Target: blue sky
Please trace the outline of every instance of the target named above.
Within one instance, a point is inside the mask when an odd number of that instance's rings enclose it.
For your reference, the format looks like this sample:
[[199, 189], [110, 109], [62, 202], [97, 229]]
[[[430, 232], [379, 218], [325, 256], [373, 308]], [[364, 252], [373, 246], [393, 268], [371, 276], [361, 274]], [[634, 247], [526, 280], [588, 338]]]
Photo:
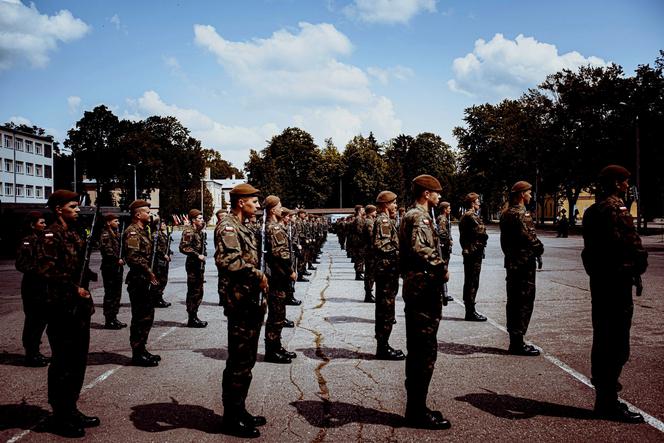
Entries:
[[523, 1], [371, 0], [105, 1], [101, 0], [39, 1], [0, 0], [0, 122], [12, 121], [42, 126], [61, 143], [84, 111], [105, 103], [119, 118], [140, 119], [153, 115], [174, 115], [207, 147], [216, 149], [235, 165], [242, 168], [250, 148], [262, 149], [269, 138], [291, 125], [309, 131], [320, 145], [329, 136], [341, 150], [352, 136], [373, 131], [380, 142], [402, 133], [435, 132], [454, 147], [453, 128], [462, 124], [463, 110], [471, 105], [513, 98], [542, 81], [547, 74], [587, 64], [601, 65], [613, 62], [622, 65], [629, 76], [639, 64], [652, 63], [664, 45], [664, 2], [660, 0]]

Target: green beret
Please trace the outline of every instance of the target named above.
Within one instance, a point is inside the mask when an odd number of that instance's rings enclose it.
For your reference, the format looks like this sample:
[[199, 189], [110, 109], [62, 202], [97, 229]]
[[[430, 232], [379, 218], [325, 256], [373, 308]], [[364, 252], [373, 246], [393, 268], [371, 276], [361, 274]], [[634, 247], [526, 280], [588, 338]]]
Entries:
[[600, 171], [599, 177], [610, 180], [625, 180], [629, 178], [631, 174], [627, 169], [619, 165], [609, 165], [604, 168]]
[[75, 192], [68, 190], [63, 189], [59, 189], [52, 193], [47, 202], [48, 207], [53, 210], [54, 210], [56, 206], [61, 206], [71, 201], [79, 201], [79, 194]]
[[129, 205], [129, 209], [132, 213], [137, 209], [143, 207], [150, 207], [150, 203], [144, 200], [135, 200]]
[[196, 208], [192, 209], [188, 212], [188, 217], [191, 221], [192, 220], [196, 218], [203, 213], [198, 209], [194, 209]]
[[376, 203], [390, 203], [395, 200], [396, 200], [397, 196], [395, 193], [386, 190], [379, 193], [376, 199]]
[[532, 185], [526, 181], [517, 181], [512, 187], [510, 192], [513, 193], [523, 192], [532, 189]]
[[238, 185], [231, 189], [230, 195], [244, 197], [252, 197], [256, 196], [261, 192], [255, 188], [251, 185], [247, 183], [243, 183]]
[[421, 188], [431, 191], [440, 192], [442, 191], [442, 187], [439, 181], [435, 177], [426, 174], [422, 174], [414, 178], [412, 181], [413, 184]]

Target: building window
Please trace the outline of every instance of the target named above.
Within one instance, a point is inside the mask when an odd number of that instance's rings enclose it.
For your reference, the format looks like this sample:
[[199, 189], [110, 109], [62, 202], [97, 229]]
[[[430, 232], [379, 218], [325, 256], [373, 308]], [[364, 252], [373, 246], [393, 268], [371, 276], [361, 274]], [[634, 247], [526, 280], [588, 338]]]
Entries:
[[15, 166], [16, 170], [15, 172], [18, 174], [23, 174], [24, 172], [24, 163], [21, 161], [16, 161], [16, 162]]
[[28, 153], [33, 153], [33, 142], [31, 141], [26, 140], [25, 143], [25, 152]]
[[52, 167], [49, 165], [45, 165], [45, 178], [52, 178]]
[[5, 172], [13, 173], [13, 161], [11, 160], [6, 159], [4, 162], [5, 169]]
[[26, 163], [25, 165], [26, 171], [26, 175], [34, 175], [34, 165], [31, 163]]
[[1, 181], [0, 183], [0, 196], [4, 195], [3, 194], [3, 190], [4, 188]]
[[41, 143], [35, 143], [35, 153], [38, 155], [43, 155], [43, 147]]
[[13, 184], [9, 183], [5, 183], [4, 190], [5, 188], [5, 195], [8, 196], [13, 196], [14, 194]]
[[45, 186], [45, 194], [44, 198], [48, 198], [47, 199], [51, 196], [52, 192], [52, 187], [50, 186]]
[[4, 138], [4, 147], [10, 149], [11, 149], [11, 147], [12, 137], [5, 135]]
[[51, 159], [52, 155], [51, 145], [45, 144], [44, 147], [44, 156]]
[[16, 196], [19, 197], [23, 197], [24, 195], [24, 185], [20, 184], [17, 184], [15, 190], [16, 188]]
[[38, 164], [35, 164], [35, 176], [42, 177], [43, 175], [43, 166]]
[[25, 191], [26, 197], [33, 198], [34, 196], [34, 186], [32, 185], [26, 185], [25, 187]]
[[23, 151], [23, 140], [18, 138], [16, 138], [15, 141], [15, 150], [19, 151]]
[[43, 198], [43, 187], [39, 186], [36, 186], [35, 189], [35, 197], [38, 198]]

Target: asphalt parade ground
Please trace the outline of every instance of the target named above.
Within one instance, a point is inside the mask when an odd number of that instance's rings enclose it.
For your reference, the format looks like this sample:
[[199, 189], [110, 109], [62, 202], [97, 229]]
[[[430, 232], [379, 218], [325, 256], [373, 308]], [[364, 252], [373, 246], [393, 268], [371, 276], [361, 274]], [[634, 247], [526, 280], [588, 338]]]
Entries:
[[[482, 269], [477, 309], [490, 319], [484, 323], [464, 322], [461, 298], [464, 271], [454, 225], [455, 244], [450, 266], [449, 292], [456, 300], [444, 309], [438, 336], [438, 359], [428, 399], [429, 408], [441, 410], [453, 427], [440, 432], [405, 427], [402, 418], [405, 409], [404, 362], [375, 360], [374, 305], [363, 302], [363, 282], [354, 280], [353, 264], [331, 234], [309, 283], [297, 283], [296, 296], [303, 305], [287, 307], [287, 317], [297, 323], [294, 329], [284, 329], [283, 346], [299, 355], [289, 366], [264, 362], [262, 337], [247, 403], [248, 411], [268, 417], [259, 441], [290, 442], [457, 441], [664, 442], [664, 244], [661, 237], [643, 238], [650, 255], [643, 297], [635, 299], [631, 357], [623, 372], [621, 398], [646, 416], [646, 423], [634, 425], [595, 419], [592, 413], [594, 392], [589, 382], [592, 333], [588, 281], [580, 261], [581, 237], [557, 238], [549, 232], [539, 234], [545, 246], [544, 267], [537, 274], [537, 296], [527, 340], [543, 351], [539, 358], [507, 355], [508, 336], [505, 330], [505, 274], [496, 226], [489, 226], [489, 243]], [[184, 256], [176, 252], [165, 297], [173, 306], [157, 310], [147, 350], [162, 355], [161, 365], [151, 368], [130, 366], [129, 330], [103, 330], [101, 281], [93, 285], [96, 309], [92, 322], [90, 351], [85, 382], [78, 405], [84, 413], [101, 417], [101, 427], [87, 429], [86, 442], [196, 442], [240, 440], [222, 433], [221, 378], [227, 356], [226, 321], [218, 304], [216, 268], [213, 259], [213, 245], [209, 246], [204, 300], [198, 317], [209, 322], [207, 329], [186, 329]], [[0, 441], [47, 442], [66, 440], [38, 428], [50, 410], [46, 400], [46, 368], [23, 367], [21, 339], [23, 320], [20, 296], [20, 276], [11, 261], [1, 261], [0, 274]], [[390, 344], [406, 351], [402, 294], [397, 295], [397, 318]], [[130, 323], [130, 308], [125, 286], [119, 320]], [[44, 336], [41, 351], [50, 356], [48, 342]], [[99, 254], [94, 254], [92, 268], [99, 267]], [[174, 251], [180, 239], [176, 232]]]

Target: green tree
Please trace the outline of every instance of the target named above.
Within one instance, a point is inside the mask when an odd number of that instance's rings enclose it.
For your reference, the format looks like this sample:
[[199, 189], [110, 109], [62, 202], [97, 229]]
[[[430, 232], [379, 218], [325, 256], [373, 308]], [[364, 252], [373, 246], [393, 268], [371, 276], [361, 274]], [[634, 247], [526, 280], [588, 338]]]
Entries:
[[372, 134], [366, 138], [360, 135], [354, 137], [346, 146], [343, 157], [346, 168], [343, 176], [344, 190], [344, 201], [346, 206], [352, 205], [373, 203], [377, 195], [384, 187], [384, 179], [387, 173], [387, 164], [380, 154], [380, 149]]
[[211, 179], [219, 179], [230, 178], [234, 176], [237, 178], [244, 178], [243, 172], [236, 168], [229, 162], [223, 159], [220, 152], [213, 149], [203, 149], [202, 151], [205, 161], [205, 167], [209, 167]]
[[[323, 149], [322, 156], [323, 168], [324, 172], [323, 175], [326, 179], [326, 187], [325, 191], [328, 196], [325, 207], [339, 207], [340, 203], [340, 193], [344, 184], [342, 183], [345, 167], [342, 154], [338, 151], [331, 138], [325, 140], [326, 147]], [[346, 202], [341, 201], [341, 205]]]
[[451, 196], [454, 188], [454, 178], [456, 171], [456, 159], [449, 144], [445, 143], [440, 136], [432, 133], [425, 132], [417, 135], [409, 145], [402, 167], [402, 175], [405, 181], [404, 186], [409, 202], [412, 201], [411, 188], [410, 184], [415, 177], [422, 174], [428, 174], [437, 178], [443, 187], [442, 196]]

